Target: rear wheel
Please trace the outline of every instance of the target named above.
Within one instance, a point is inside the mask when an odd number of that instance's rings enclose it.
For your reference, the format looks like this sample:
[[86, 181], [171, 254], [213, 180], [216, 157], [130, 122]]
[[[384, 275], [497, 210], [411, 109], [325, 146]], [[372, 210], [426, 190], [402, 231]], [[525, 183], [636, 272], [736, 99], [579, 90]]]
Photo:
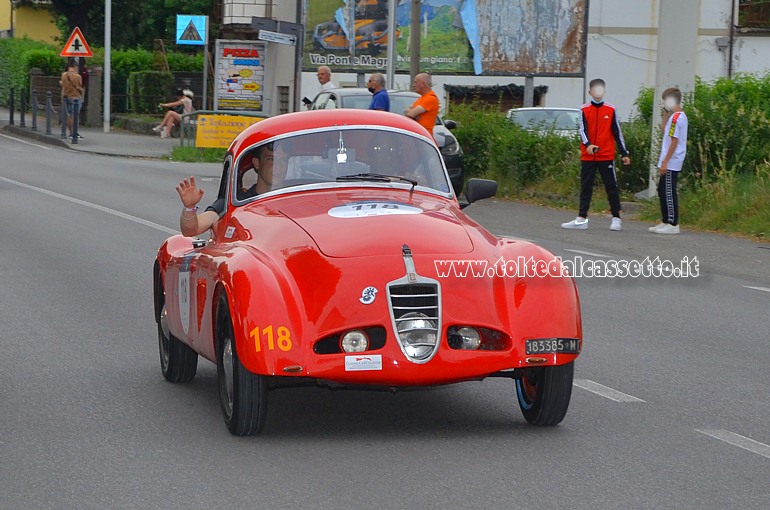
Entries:
[[171, 382], [177, 383], [190, 382], [196, 374], [198, 357], [197, 353], [170, 333], [168, 325], [168, 318], [164, 290], [160, 288], [158, 297], [160, 308], [159, 316], [157, 322], [159, 349], [161, 367], [164, 378]]
[[555, 366], [526, 368], [521, 379], [516, 380], [516, 388], [519, 405], [526, 420], [531, 424], [543, 426], [551, 426], [559, 424], [565, 416], [570, 402], [574, 372], [574, 361], [565, 365]]
[[228, 304], [225, 296], [220, 296], [217, 312], [217, 375], [221, 407], [228, 430], [234, 435], [243, 436], [258, 434], [264, 426], [267, 413], [267, 382], [265, 376], [255, 374], [249, 371], [241, 364], [236, 347]]

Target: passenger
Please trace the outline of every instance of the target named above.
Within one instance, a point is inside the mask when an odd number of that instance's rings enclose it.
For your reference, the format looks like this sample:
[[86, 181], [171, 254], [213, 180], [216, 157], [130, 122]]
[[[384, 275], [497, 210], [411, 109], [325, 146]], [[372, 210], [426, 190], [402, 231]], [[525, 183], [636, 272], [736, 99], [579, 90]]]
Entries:
[[[239, 172], [237, 182], [239, 199], [244, 199], [279, 188], [283, 184], [287, 169], [288, 155], [284, 147], [280, 146], [273, 150], [274, 144], [270, 143], [258, 147], [251, 161], [252, 165]], [[228, 197], [220, 196], [203, 213], [197, 214], [198, 204], [202, 198], [204, 193], [203, 189], [198, 188], [192, 175], [189, 179], [184, 179], [176, 188], [184, 208], [180, 217], [180, 228], [182, 235], [190, 237], [199, 235], [210, 229], [219, 218], [224, 214]], [[257, 182], [249, 188], [243, 188], [243, 174], [252, 169], [257, 172]]]

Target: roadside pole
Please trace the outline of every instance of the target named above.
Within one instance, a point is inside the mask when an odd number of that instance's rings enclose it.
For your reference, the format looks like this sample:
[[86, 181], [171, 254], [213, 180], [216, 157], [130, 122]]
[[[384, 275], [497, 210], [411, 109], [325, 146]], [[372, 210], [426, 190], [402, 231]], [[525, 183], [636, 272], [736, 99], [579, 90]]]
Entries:
[[653, 113], [651, 125], [651, 144], [648, 188], [636, 194], [637, 198], [653, 198], [657, 196], [657, 163], [661, 139], [661, 95], [666, 88], [678, 86], [684, 95], [695, 92], [695, 67], [697, 56], [697, 42], [700, 13], [700, 0], [661, 0], [659, 10], [657, 59], [656, 64], [656, 81], [653, 102]]
[[103, 76], [104, 82], [104, 99], [103, 133], [110, 133], [111, 101], [111, 0], [105, 0], [105, 17], [104, 40], [104, 72]]
[[202, 104], [202, 109], [207, 110], [208, 108], [207, 104], [208, 70], [208, 65], [209, 55], [208, 51], [209, 37], [209, 17], [206, 15], [205, 20], [204, 56], [203, 75], [203, 81]]
[[411, 0], [410, 23], [410, 35], [409, 39], [410, 51], [410, 86], [412, 85], [416, 75], [420, 73], [420, 22], [421, 0]]
[[396, 44], [397, 40], [396, 35], [396, 18], [397, 0], [389, 0], [388, 15], [388, 38], [387, 65], [386, 69], [387, 83], [386, 87], [389, 89], [394, 89], [395, 85], [396, 51]]

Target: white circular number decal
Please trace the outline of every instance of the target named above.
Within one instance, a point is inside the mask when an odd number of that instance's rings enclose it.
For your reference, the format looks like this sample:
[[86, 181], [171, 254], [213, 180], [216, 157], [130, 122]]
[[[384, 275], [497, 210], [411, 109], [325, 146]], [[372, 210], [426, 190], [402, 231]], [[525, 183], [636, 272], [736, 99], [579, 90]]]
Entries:
[[371, 201], [369, 202], [360, 202], [352, 203], [335, 207], [329, 210], [328, 214], [333, 217], [340, 218], [355, 218], [397, 214], [401, 215], [408, 214], [421, 214], [422, 210], [416, 207], [395, 202], [379, 202]]

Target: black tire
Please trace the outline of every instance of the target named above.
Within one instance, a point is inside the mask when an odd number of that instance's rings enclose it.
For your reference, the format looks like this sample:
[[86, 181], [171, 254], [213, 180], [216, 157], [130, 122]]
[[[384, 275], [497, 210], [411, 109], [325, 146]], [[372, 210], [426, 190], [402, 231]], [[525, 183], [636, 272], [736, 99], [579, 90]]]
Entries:
[[574, 361], [565, 365], [524, 369], [524, 373], [521, 379], [516, 380], [516, 388], [519, 405], [526, 420], [532, 424], [542, 426], [553, 426], [558, 424], [564, 419], [570, 402], [574, 373]]
[[170, 333], [168, 326], [167, 311], [165, 304], [165, 295], [162, 284], [158, 284], [158, 305], [159, 313], [156, 319], [158, 333], [159, 351], [162, 374], [167, 381], [177, 383], [183, 383], [192, 381], [197, 371], [198, 354]]
[[217, 376], [221, 407], [227, 428], [235, 436], [246, 436], [258, 434], [264, 427], [267, 414], [267, 381], [265, 376], [252, 373], [241, 364], [236, 348], [228, 303], [225, 297], [221, 296], [218, 303], [216, 324]]

